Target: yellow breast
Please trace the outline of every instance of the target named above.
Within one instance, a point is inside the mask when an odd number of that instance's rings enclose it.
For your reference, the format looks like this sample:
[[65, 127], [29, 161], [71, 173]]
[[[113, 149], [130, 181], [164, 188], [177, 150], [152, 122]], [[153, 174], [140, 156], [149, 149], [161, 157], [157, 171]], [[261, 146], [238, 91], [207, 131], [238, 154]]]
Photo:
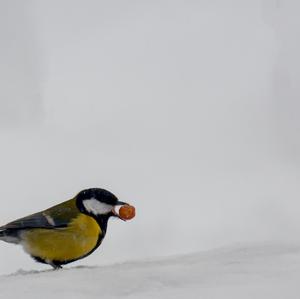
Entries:
[[66, 228], [50, 229], [32, 229], [24, 232], [23, 237], [23, 246], [26, 252], [33, 256], [46, 260], [53, 261], [66, 261], [79, 259], [93, 250], [97, 244], [99, 237], [102, 233], [98, 223], [91, 217], [81, 214], [71, 222]]

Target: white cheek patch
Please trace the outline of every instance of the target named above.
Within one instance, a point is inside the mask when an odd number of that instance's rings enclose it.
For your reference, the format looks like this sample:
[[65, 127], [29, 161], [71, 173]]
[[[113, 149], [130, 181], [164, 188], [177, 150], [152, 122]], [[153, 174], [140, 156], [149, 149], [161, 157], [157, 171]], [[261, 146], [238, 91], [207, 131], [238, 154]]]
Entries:
[[112, 206], [105, 203], [103, 203], [93, 198], [85, 200], [83, 200], [83, 204], [86, 210], [87, 211], [95, 215], [107, 214], [107, 213], [111, 212], [113, 207]]

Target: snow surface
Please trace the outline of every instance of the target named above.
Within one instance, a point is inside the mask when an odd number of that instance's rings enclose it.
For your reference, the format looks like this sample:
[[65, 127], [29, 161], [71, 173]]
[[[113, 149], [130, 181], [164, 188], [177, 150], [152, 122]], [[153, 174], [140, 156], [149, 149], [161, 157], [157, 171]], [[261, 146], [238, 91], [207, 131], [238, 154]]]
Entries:
[[265, 245], [239, 246], [214, 250], [181, 256], [177, 256], [145, 261], [137, 261], [98, 267], [83, 267], [67, 268], [57, 271], [52, 270], [40, 271], [24, 271], [20, 270], [14, 274], [0, 277], [1, 298], [132, 298], [223, 298], [273, 298], [299, 298], [300, 288], [299, 280], [300, 274], [300, 245], [285, 245], [263, 244]]

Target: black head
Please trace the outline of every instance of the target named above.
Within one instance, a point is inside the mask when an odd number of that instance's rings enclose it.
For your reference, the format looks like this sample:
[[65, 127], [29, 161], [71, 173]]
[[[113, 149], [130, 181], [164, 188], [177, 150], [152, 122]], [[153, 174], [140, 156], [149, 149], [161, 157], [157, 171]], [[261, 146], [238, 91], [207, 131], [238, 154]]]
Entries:
[[119, 201], [117, 197], [113, 194], [105, 189], [95, 188], [89, 188], [91, 189], [82, 190], [76, 197], [76, 202], [79, 209], [82, 213], [90, 215], [95, 217], [108, 216], [115, 216], [114, 210], [115, 206], [122, 205], [126, 204], [126, 203]]

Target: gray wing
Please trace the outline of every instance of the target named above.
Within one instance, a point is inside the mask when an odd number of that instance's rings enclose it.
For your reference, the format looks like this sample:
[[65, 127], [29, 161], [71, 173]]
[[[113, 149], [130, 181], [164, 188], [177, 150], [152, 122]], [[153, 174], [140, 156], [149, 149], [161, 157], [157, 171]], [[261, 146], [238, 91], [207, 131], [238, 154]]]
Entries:
[[44, 211], [33, 214], [23, 218], [18, 219], [7, 224], [1, 227], [0, 226], [0, 231], [7, 230], [20, 230], [30, 228], [58, 228], [67, 226], [70, 221], [77, 216], [79, 212], [77, 208], [74, 199], [68, 201], [61, 204], [55, 206]]
[[67, 226], [71, 220], [78, 216], [79, 212], [76, 206], [75, 200], [73, 199], [60, 204], [55, 206], [44, 211], [33, 214], [23, 218], [18, 219], [0, 227], [0, 240], [11, 243], [17, 244], [21, 242], [21, 234], [22, 230], [27, 229], [34, 228], [51, 229], [62, 228]]
[[0, 240], [10, 243], [18, 244], [22, 241], [21, 232], [22, 230], [28, 228], [46, 228], [51, 229], [55, 228], [55, 227], [49, 217], [47, 220], [47, 216], [44, 212], [40, 212], [20, 219], [18, 219], [5, 225], [1, 227], [0, 228]]
[[0, 230], [13, 230], [17, 229], [34, 228], [52, 228], [66, 225], [63, 221], [59, 223], [56, 221], [49, 215], [45, 212], [39, 212], [23, 218], [18, 219], [7, 224], [1, 227], [0, 226]]
[[4, 241], [9, 243], [18, 244], [21, 242], [22, 238], [20, 233], [22, 229], [29, 228], [36, 228], [40, 227], [47, 228], [54, 228], [47, 220], [46, 215], [42, 212], [41, 212], [19, 219], [18, 219], [5, 225], [1, 227], [0, 228], [0, 240]]

